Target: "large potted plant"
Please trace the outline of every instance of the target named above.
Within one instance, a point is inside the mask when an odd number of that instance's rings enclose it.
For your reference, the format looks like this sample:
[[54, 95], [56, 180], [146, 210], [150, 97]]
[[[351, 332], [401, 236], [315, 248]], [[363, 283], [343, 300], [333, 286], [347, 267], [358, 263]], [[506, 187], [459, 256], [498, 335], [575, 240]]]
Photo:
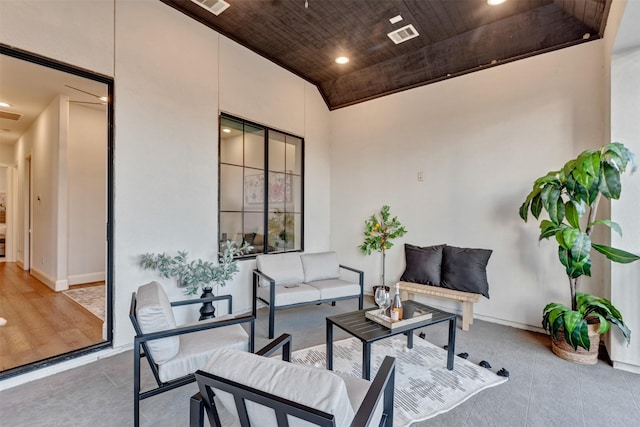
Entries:
[[608, 331], [611, 324], [616, 325], [629, 343], [631, 332], [624, 322], [621, 313], [605, 298], [579, 292], [580, 278], [591, 275], [591, 253], [593, 248], [613, 262], [629, 263], [640, 259], [638, 255], [591, 241], [591, 235], [595, 226], [607, 226], [621, 235], [621, 226], [610, 220], [597, 218], [597, 211], [601, 198], [618, 199], [621, 193], [620, 175], [630, 166], [632, 174], [636, 169], [634, 155], [621, 143], [610, 143], [596, 150], [585, 150], [578, 157], [567, 162], [561, 170], [550, 172], [536, 180], [531, 191], [519, 210], [520, 216], [526, 223], [529, 211], [538, 220], [543, 210], [549, 217], [540, 221], [540, 240], [554, 237], [558, 244], [558, 255], [569, 279], [571, 302], [571, 308], [559, 303], [549, 303], [543, 310], [542, 326], [551, 334], [553, 351], [561, 357], [580, 363], [597, 363], [599, 335]]
[[[175, 279], [178, 287], [185, 288], [185, 295], [195, 295], [202, 287], [202, 298], [213, 296], [211, 283], [221, 286], [225, 286], [227, 281], [232, 279], [238, 269], [236, 257], [250, 251], [252, 247], [247, 244], [238, 247], [235, 242], [227, 241], [222, 252], [219, 256], [217, 262], [199, 259], [189, 261], [187, 251], [179, 251], [174, 256], [163, 253], [146, 253], [140, 256], [138, 265], [144, 269], [157, 270], [161, 277]], [[211, 302], [205, 302], [200, 310], [200, 320], [211, 318], [215, 317], [215, 309]]]
[[386, 286], [385, 279], [385, 263], [386, 251], [394, 246], [392, 240], [405, 234], [407, 230], [401, 224], [396, 216], [391, 217], [389, 205], [384, 205], [379, 213], [371, 215], [371, 217], [365, 221], [364, 242], [359, 247], [361, 254], [370, 255], [372, 251], [376, 251], [382, 253], [382, 286]]

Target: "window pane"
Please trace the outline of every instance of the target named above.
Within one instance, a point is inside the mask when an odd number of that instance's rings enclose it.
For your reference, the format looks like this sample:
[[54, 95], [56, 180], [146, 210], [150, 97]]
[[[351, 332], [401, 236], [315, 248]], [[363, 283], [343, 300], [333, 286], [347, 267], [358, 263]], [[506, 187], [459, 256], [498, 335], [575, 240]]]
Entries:
[[243, 165], [243, 123], [226, 118], [222, 118], [221, 121], [220, 144], [220, 162], [238, 165]]
[[220, 211], [241, 211], [243, 204], [243, 168], [238, 166], [220, 165], [220, 188], [219, 192], [220, 196]]
[[268, 144], [269, 148], [269, 171], [284, 172], [285, 170], [285, 135], [281, 133], [273, 131], [269, 131], [269, 140]]
[[293, 215], [278, 209], [274, 212], [269, 213], [268, 226], [268, 237], [269, 251], [283, 251], [293, 247], [295, 236], [294, 237]]
[[292, 214], [293, 221], [292, 232], [293, 238], [291, 243], [292, 245], [291, 249], [296, 250], [302, 250], [302, 215], [298, 213], [299, 214]]
[[301, 175], [302, 171], [302, 141], [300, 138], [289, 136], [286, 137], [285, 156], [286, 156], [285, 161], [286, 166], [285, 168], [288, 173], [292, 173], [297, 175]]
[[264, 187], [265, 183], [264, 176], [264, 170], [245, 168], [244, 189], [244, 207], [245, 211], [264, 211]]
[[287, 210], [298, 213], [302, 213], [302, 176], [297, 176], [287, 175], [286, 183], [288, 187], [286, 191], [287, 197]]
[[238, 239], [242, 240], [242, 213], [230, 212], [220, 212], [220, 235], [219, 239], [221, 243], [225, 243], [227, 240], [234, 241]]
[[263, 253], [265, 235], [264, 230], [264, 212], [257, 212], [253, 213], [244, 213], [244, 237], [245, 241], [254, 247], [251, 254]]
[[246, 124], [245, 129], [245, 166], [254, 168], [263, 169], [265, 164], [264, 151], [264, 137], [265, 133], [263, 128], [254, 127]]

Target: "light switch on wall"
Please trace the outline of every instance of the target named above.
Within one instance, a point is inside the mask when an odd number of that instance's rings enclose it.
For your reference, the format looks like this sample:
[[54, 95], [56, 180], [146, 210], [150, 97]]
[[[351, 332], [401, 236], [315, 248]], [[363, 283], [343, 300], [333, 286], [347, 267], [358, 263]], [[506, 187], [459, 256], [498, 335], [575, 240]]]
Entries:
[[417, 181], [422, 182], [424, 180], [423, 177], [423, 171], [418, 171], [417, 174]]

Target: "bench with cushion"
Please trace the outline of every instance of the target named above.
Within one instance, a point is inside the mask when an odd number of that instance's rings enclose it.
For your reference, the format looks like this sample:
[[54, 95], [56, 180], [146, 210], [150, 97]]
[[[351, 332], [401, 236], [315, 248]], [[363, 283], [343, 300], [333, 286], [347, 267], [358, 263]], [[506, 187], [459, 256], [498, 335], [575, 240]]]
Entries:
[[[335, 301], [354, 298], [359, 298], [359, 309], [363, 309], [363, 272], [359, 270], [339, 264], [336, 252], [324, 252], [320, 253], [289, 253], [262, 255], [256, 256], [256, 268], [253, 273], [254, 313], [258, 299], [269, 306], [269, 339], [274, 337], [275, 311], [293, 307], [330, 302], [335, 305]], [[358, 282], [343, 279], [341, 275], [341, 268], [357, 274]]]
[[406, 268], [399, 282], [402, 299], [414, 299], [416, 294], [429, 296], [463, 303], [462, 324], [463, 331], [468, 331], [470, 326], [473, 322], [473, 304], [479, 301], [482, 296], [489, 297], [486, 267], [492, 251], [487, 249], [461, 248], [442, 244], [438, 245], [421, 247], [405, 243]]

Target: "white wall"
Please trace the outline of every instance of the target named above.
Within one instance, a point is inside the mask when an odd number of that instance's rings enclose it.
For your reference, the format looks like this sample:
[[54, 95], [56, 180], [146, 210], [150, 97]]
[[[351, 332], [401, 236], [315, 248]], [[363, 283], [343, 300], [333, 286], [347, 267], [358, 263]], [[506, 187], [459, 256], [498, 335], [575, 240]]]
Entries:
[[[640, 15], [640, 4], [636, 2], [629, 2], [620, 28], [619, 39], [614, 46], [611, 67], [611, 139], [624, 143], [636, 156], [636, 160], [640, 159], [640, 123], [637, 119], [640, 115], [640, 36], [637, 30], [637, 19]], [[640, 303], [640, 261], [632, 264], [611, 264], [611, 301], [619, 309], [632, 332], [631, 344], [627, 346], [621, 335], [615, 331], [610, 334], [610, 355], [615, 367], [640, 373], [640, 311], [637, 307]], [[611, 219], [621, 224], [623, 231], [622, 238], [615, 233], [611, 235], [612, 245], [640, 255], [640, 223], [639, 219], [640, 205], [640, 172], [632, 175], [628, 173], [622, 176], [622, 192], [620, 200], [611, 202]]]
[[[60, 255], [66, 260], [66, 254], [58, 254], [58, 240], [60, 231], [59, 210], [60, 206], [59, 199], [61, 193], [58, 178], [60, 156], [59, 155], [60, 147], [66, 139], [67, 107], [67, 98], [57, 96], [38, 117], [17, 143], [17, 152], [23, 154], [18, 160], [18, 169], [24, 179], [27, 173], [25, 165], [25, 155], [31, 155], [32, 197], [32, 244], [31, 251], [33, 263], [31, 269], [33, 274], [53, 289], [58, 290], [66, 288], [66, 268], [60, 271], [59, 260]], [[18, 221], [18, 230], [22, 230], [28, 218], [26, 212]], [[24, 240], [18, 243], [19, 254], [24, 252]], [[22, 185], [23, 191], [26, 195], [26, 185]], [[24, 194], [20, 202], [25, 200]]]
[[106, 217], [107, 141], [106, 126], [107, 120], [106, 111], [69, 103], [69, 134], [67, 152], [68, 190], [68, 238], [66, 251], [68, 255], [68, 275], [69, 285], [79, 284], [105, 280], [106, 254]]
[[[558, 260], [555, 242], [537, 242], [538, 230], [536, 221], [522, 222], [517, 212], [535, 179], [561, 166], [584, 148], [601, 146], [603, 131], [603, 59], [601, 42], [597, 41], [519, 61], [332, 112], [332, 157], [331, 216], [341, 220], [332, 222], [331, 246], [343, 253], [344, 262], [364, 269], [367, 287], [379, 283], [380, 257], [377, 253], [369, 257], [360, 254], [357, 247], [361, 244], [364, 220], [386, 203], [409, 231], [387, 254], [387, 282], [398, 280], [404, 268], [403, 242], [421, 245], [442, 244], [493, 249], [488, 268], [491, 300], [483, 299], [476, 307], [477, 315], [503, 323], [536, 328], [540, 325], [542, 309], [549, 301], [570, 302], [568, 281]], [[603, 285], [592, 280], [586, 287], [596, 289]], [[424, 182], [417, 182], [417, 171], [424, 171]], [[593, 270], [598, 271], [600, 261], [596, 260]], [[439, 300], [429, 300], [435, 304], [446, 305]]]
[[13, 145], [4, 144], [0, 144], [0, 164], [6, 164], [11, 165], [15, 164], [15, 150]]
[[[318, 195], [311, 188], [307, 198], [311, 206], [328, 206], [328, 169], [324, 163], [328, 157], [328, 130], [321, 123], [327, 123], [328, 113], [315, 89], [309, 91], [307, 83], [163, 4], [151, 1], [118, 2], [116, 6], [115, 108], [116, 114], [116, 169], [115, 232], [116, 322], [114, 342], [118, 346], [132, 341], [132, 331], [126, 316], [131, 293], [141, 284], [157, 277], [152, 272], [140, 270], [136, 264], [137, 256], [147, 251], [160, 252], [185, 249], [194, 257], [214, 257], [217, 250], [217, 200], [218, 110], [305, 137], [308, 151], [317, 152], [319, 160], [307, 156], [307, 181], [318, 185]], [[214, 293], [233, 293], [235, 310], [240, 311], [251, 308], [251, 286], [250, 273], [255, 261], [243, 261], [235, 280]], [[329, 222], [328, 215], [307, 230], [308, 247], [328, 248], [328, 236]], [[169, 281], [162, 279], [172, 299], [182, 298], [182, 292]], [[306, 127], [306, 123], [318, 121], [319, 125]], [[197, 317], [194, 312], [183, 317]]]

